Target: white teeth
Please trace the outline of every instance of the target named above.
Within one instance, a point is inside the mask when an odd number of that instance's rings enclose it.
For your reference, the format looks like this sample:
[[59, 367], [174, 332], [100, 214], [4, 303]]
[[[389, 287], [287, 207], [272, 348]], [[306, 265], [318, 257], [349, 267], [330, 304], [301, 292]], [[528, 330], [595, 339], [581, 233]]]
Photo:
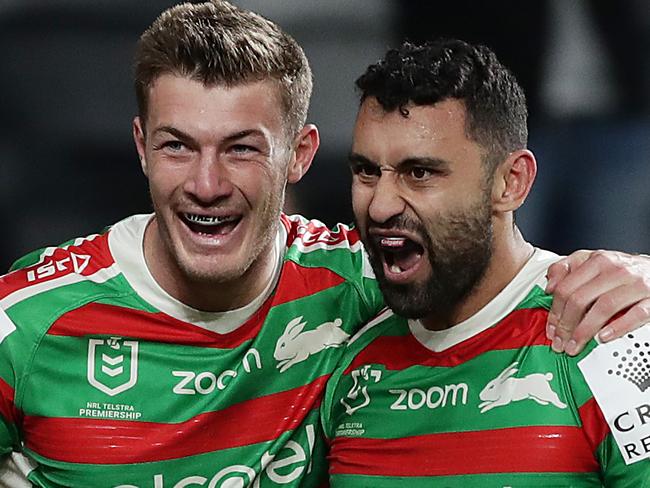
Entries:
[[183, 214], [187, 220], [195, 224], [208, 226], [211, 225], [216, 225], [236, 220], [238, 218], [235, 216], [211, 216], [205, 215], [187, 214]]
[[406, 239], [402, 237], [383, 237], [380, 242], [382, 246], [391, 247], [401, 247], [405, 245], [406, 241]]
[[394, 264], [393, 263], [390, 267], [391, 272], [396, 273], [400, 273], [403, 271], [398, 265]]

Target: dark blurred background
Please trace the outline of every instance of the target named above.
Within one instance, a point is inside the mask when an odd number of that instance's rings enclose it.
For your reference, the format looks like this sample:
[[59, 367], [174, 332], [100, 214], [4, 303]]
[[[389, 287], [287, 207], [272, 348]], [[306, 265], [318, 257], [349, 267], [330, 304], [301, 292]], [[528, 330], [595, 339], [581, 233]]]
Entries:
[[[538, 157], [539, 173], [532, 195], [517, 217], [526, 237], [536, 244], [564, 254], [578, 247], [605, 248], [650, 252], [650, 10], [647, 0], [516, 0], [431, 2], [386, 0], [235, 0], [236, 4], [256, 11], [278, 22], [303, 45], [312, 64], [316, 82], [309, 120], [320, 126], [322, 145], [312, 169], [291, 195], [289, 209], [331, 223], [351, 220], [346, 158], [357, 101], [352, 83], [364, 68], [405, 37], [416, 41], [443, 36], [458, 37], [490, 46], [515, 73], [527, 92], [530, 108], [530, 147]], [[30, 250], [94, 232], [130, 214], [151, 211], [144, 177], [141, 173], [131, 136], [131, 121], [136, 111], [131, 79], [131, 59], [137, 37], [163, 9], [177, 2], [161, 0], [0, 0], [0, 42], [4, 59], [0, 66], [0, 230], [0, 269], [6, 269], [14, 259]]]

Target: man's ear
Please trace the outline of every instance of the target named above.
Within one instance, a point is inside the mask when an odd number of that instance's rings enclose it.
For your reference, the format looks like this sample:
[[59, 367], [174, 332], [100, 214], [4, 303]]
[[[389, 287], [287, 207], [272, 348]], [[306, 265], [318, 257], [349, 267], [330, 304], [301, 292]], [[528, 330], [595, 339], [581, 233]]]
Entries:
[[312, 124], [307, 124], [301, 130], [294, 142], [293, 150], [287, 170], [287, 181], [290, 183], [297, 183], [309, 169], [320, 143], [318, 130], [316, 126]]
[[133, 136], [136, 147], [139, 157], [142, 169], [145, 175], [148, 176], [147, 164], [146, 159], [146, 153], [145, 130], [141, 121], [140, 117], [136, 116], [133, 121], [132, 126], [133, 132]]
[[492, 190], [492, 196], [493, 210], [500, 212], [509, 212], [517, 210], [524, 202], [532, 187], [537, 171], [537, 166], [535, 158], [532, 152], [528, 150], [517, 150], [510, 154], [507, 159], [496, 168], [494, 178]]

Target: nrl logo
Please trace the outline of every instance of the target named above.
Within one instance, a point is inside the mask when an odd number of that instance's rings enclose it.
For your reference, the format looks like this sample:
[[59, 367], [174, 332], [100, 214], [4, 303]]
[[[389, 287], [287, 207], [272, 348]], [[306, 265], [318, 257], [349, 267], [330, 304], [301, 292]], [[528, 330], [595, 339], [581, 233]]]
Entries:
[[102, 339], [89, 339], [87, 375], [88, 382], [94, 387], [110, 396], [114, 396], [133, 387], [137, 381], [138, 351], [138, 341], [123, 340], [119, 337], [112, 337], [106, 340]]

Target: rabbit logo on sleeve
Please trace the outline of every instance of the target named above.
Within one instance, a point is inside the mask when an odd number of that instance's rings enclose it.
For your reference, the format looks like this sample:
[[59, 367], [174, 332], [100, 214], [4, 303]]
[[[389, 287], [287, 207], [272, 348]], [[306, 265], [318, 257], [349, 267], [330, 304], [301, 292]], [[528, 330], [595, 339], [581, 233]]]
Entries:
[[487, 384], [479, 394], [479, 398], [483, 401], [479, 404], [480, 412], [484, 413], [496, 407], [503, 406], [515, 401], [530, 399], [541, 405], [547, 405], [551, 404], [558, 408], [563, 409], [568, 406], [559, 399], [557, 394], [552, 388], [550, 382], [553, 378], [552, 372], [530, 374], [522, 378], [513, 377], [518, 371], [518, 362], [514, 362], [506, 368], [494, 379]]
[[288, 323], [282, 335], [278, 340], [274, 353], [274, 357], [278, 362], [277, 367], [282, 373], [292, 366], [325, 349], [340, 346], [346, 342], [350, 336], [341, 328], [342, 320], [338, 318], [331, 322], [326, 322], [320, 325], [313, 330], [303, 331], [308, 322], [303, 320], [303, 316], [299, 316]]

